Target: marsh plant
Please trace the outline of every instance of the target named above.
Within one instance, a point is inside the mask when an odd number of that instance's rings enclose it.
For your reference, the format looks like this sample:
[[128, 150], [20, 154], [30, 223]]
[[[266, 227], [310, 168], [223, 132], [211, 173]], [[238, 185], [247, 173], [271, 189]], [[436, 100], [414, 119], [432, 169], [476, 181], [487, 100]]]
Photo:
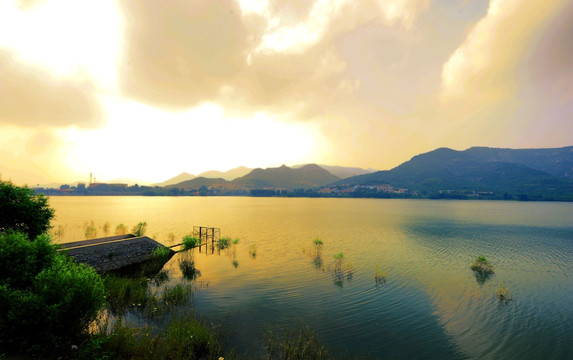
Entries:
[[477, 282], [481, 285], [485, 283], [494, 273], [494, 266], [489, 262], [485, 256], [480, 255], [473, 262], [470, 267], [473, 271]]
[[320, 342], [315, 332], [311, 331], [309, 328], [305, 328], [297, 332], [290, 332], [282, 337], [278, 337], [271, 333], [269, 333], [266, 347], [268, 359], [301, 360], [316, 360], [331, 359], [328, 349], [323, 345]]
[[385, 272], [381, 270], [379, 266], [376, 266], [375, 273], [374, 277], [376, 285], [382, 285], [386, 284], [387, 278], [387, 276]]
[[182, 242], [183, 251], [189, 250], [198, 246], [201, 244], [201, 239], [196, 238], [190, 235], [187, 235], [183, 237]]
[[334, 262], [332, 265], [334, 280], [334, 284], [340, 287], [342, 287], [345, 281], [349, 281], [353, 278], [353, 274], [354, 270], [352, 263], [345, 263], [344, 258], [344, 253], [340, 252], [334, 255], [333, 254]]
[[191, 298], [193, 291], [192, 286], [188, 285], [177, 284], [177, 285], [171, 287], [167, 286], [164, 288], [161, 296], [161, 300], [166, 304], [182, 304], [187, 302]]
[[59, 240], [62, 240], [65, 234], [65, 228], [64, 226], [60, 224], [53, 230], [53, 237]]
[[504, 283], [500, 281], [499, 286], [499, 287], [496, 291], [496, 296], [499, 300], [501, 302], [506, 304], [510, 301], [513, 300], [513, 296], [509, 290], [509, 289], [502, 284]]
[[97, 235], [97, 229], [93, 221], [91, 221], [88, 225], [87, 221], [84, 225], [85, 236], [87, 240], [88, 239], [95, 238]]
[[254, 259], [256, 258], [257, 254], [257, 245], [255, 244], [251, 244], [248, 251], [249, 251], [249, 256]]
[[200, 270], [196, 269], [195, 264], [192, 253], [187, 253], [182, 255], [179, 259], [179, 267], [181, 271], [184, 278], [190, 281], [192, 281], [201, 276]]
[[123, 223], [119, 223], [121, 224], [118, 224], [115, 230], [115, 235], [123, 235], [127, 234], [128, 229], [127, 228]]
[[105, 235], [106, 237], [109, 233], [111, 225], [109, 221], [105, 223], [104, 224], [102, 227], [103, 232]]
[[164, 261], [166, 262], [169, 258], [171, 256], [172, 250], [167, 247], [163, 246], [159, 246], [153, 250], [152, 254], [154, 259], [156, 259], [160, 261]]
[[147, 223], [145, 222], [139, 222], [138, 224], [133, 227], [131, 233], [135, 236], [137, 237], [144, 236], [147, 229]]
[[481, 255], [475, 259], [470, 268], [475, 272], [476, 272], [480, 274], [493, 274], [494, 272], [494, 266], [489, 262], [485, 256]]
[[217, 249], [220, 250], [227, 249], [232, 243], [232, 239], [229, 237], [222, 237], [217, 240], [216, 245]]

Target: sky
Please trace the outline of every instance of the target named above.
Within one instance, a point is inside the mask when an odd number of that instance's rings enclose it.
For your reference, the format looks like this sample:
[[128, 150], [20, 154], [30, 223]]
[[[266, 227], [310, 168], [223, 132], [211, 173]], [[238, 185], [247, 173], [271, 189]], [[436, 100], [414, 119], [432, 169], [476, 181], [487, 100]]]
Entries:
[[144, 182], [160, 182], [183, 172], [195, 174], [212, 169], [225, 171], [238, 166], [263, 167], [312, 163], [388, 170], [420, 153], [443, 147], [461, 150], [474, 146], [514, 148], [547, 148], [573, 145], [573, 1], [567, 0], [236, 0], [164, 0], [160, 1], [104, 0], [1, 0], [0, 5], [0, 176], [17, 184], [88, 182], [90, 172], [101, 182], [127, 177]]

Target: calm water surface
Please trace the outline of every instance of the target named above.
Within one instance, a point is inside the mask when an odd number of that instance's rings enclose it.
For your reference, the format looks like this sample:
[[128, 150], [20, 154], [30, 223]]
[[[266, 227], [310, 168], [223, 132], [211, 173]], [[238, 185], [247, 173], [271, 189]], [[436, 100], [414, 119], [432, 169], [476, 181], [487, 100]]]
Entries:
[[[219, 253], [197, 252], [176, 255], [167, 265], [171, 284], [185, 282], [177, 265], [182, 256], [193, 256], [201, 275], [197, 282], [203, 285], [195, 295], [193, 306], [199, 315], [229, 334], [228, 341], [238, 352], [255, 356], [263, 350], [268, 332], [278, 333], [308, 327], [317, 333], [321, 341], [342, 359], [351, 356], [396, 359], [478, 359], [573, 359], [573, 204], [504, 202], [357, 199], [310, 199], [223, 197], [51, 197], [50, 203], [56, 210], [55, 226], [62, 225], [64, 232], [58, 241], [64, 242], [84, 239], [84, 223], [94, 221], [100, 237], [104, 222], [110, 222], [112, 231], [119, 222], [131, 227], [140, 221], [148, 221], [148, 235], [166, 244], [170, 244], [169, 233], [174, 234], [177, 242], [196, 225], [220, 227], [223, 235], [241, 239], [239, 245]], [[495, 275], [480, 284], [469, 268], [474, 257], [484, 254], [496, 267]], [[505, 305], [494, 296], [501, 280], [515, 298]], [[340, 277], [335, 272], [333, 254], [343, 253], [346, 272]], [[324, 241], [320, 256], [317, 260], [312, 241], [319, 236]], [[374, 277], [377, 267], [387, 275], [386, 284], [376, 284]], [[256, 257], [249, 253], [256, 246]]]

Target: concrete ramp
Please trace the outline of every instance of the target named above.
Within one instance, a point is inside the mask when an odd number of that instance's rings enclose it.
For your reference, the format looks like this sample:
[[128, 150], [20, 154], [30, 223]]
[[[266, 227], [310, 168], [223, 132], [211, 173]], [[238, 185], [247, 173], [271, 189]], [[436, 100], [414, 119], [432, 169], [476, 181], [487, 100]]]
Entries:
[[84, 263], [92, 267], [98, 272], [105, 272], [119, 269], [126, 266], [153, 259], [153, 251], [159, 247], [165, 247], [162, 244], [146, 236], [136, 237], [129, 235], [124, 235], [105, 238], [93, 239], [64, 244], [61, 245], [61, 251], [65, 251], [70, 256], [80, 263]]

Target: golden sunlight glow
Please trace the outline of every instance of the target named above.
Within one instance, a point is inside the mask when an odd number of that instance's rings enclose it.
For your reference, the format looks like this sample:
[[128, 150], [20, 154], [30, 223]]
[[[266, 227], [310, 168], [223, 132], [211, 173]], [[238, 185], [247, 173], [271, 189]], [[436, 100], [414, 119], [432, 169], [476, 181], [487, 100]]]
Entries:
[[14, 51], [21, 60], [45, 68], [57, 77], [88, 76], [106, 88], [115, 87], [117, 63], [121, 48], [122, 21], [114, 1], [100, 1], [52, 0], [50, 1], [40, 1], [25, 9], [20, 9], [17, 1], [0, 1], [0, 48], [6, 48]]
[[154, 182], [165, 180], [166, 174], [177, 174], [184, 171], [196, 174], [212, 169], [228, 170], [241, 164], [248, 167], [258, 167], [279, 166], [283, 162], [303, 162], [313, 151], [314, 144], [313, 137], [317, 135], [316, 129], [309, 125], [283, 122], [264, 113], [257, 114], [251, 118], [243, 119], [227, 117], [219, 106], [211, 104], [205, 104], [189, 111], [176, 114], [166, 112], [134, 102], [113, 103], [109, 104], [110, 121], [108, 126], [102, 130], [83, 131], [75, 129], [66, 131], [66, 138], [74, 144], [74, 149], [69, 153], [68, 162], [71, 166], [85, 173], [94, 172], [102, 180], [111, 180], [112, 174], [129, 174], [129, 176]]
[[270, 18], [267, 33], [263, 36], [261, 43], [255, 51], [260, 52], [273, 51], [291, 53], [301, 53], [317, 43], [324, 35], [330, 22], [345, 4], [350, 2], [347, 0], [320, 0], [316, 2], [311, 10], [306, 22], [298, 24], [292, 27], [280, 26], [281, 18]]

